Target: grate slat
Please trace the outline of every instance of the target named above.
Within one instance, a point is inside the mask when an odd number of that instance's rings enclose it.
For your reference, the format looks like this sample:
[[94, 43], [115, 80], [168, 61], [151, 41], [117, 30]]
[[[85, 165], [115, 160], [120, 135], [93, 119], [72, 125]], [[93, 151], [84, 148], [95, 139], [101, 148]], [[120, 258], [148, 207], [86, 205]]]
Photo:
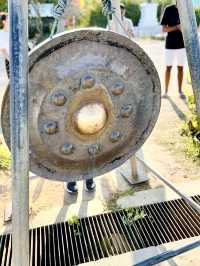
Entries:
[[180, 224], [181, 227], [182, 225], [182, 232], [183, 230], [187, 238], [188, 237], [195, 236], [195, 235], [190, 228], [189, 223], [188, 225], [188, 220], [186, 223], [187, 218], [177, 206], [176, 202], [173, 204], [170, 203], [172, 202], [168, 202], [168, 203], [171, 207], [172, 211], [173, 209], [173, 214], [176, 218], [177, 219], [179, 220]]
[[[145, 248], [145, 244], [143, 239], [141, 235], [139, 230], [138, 229], [136, 224], [133, 224], [132, 228], [130, 225], [125, 225], [129, 231], [131, 236], [133, 236], [131, 237], [137, 241], [139, 240], [140, 243], [139, 246], [141, 248]], [[120, 211], [122, 212], [119, 212], [121, 220], [121, 223], [123, 223], [123, 217], [125, 216], [125, 212], [124, 211]], [[138, 240], [136, 240], [137, 238]]]
[[[30, 230], [30, 266], [74, 266], [82, 263], [94, 261], [106, 257], [112, 256], [139, 249], [151, 246], [156, 246], [165, 243], [184, 239], [200, 235], [200, 214], [194, 210], [185, 202], [181, 199], [176, 200], [152, 204], [144, 206], [138, 207], [139, 212], [143, 210], [145, 214], [145, 218], [135, 221], [127, 222], [125, 218], [128, 212], [123, 210], [107, 213], [91, 217], [81, 219], [79, 224], [69, 225], [67, 222], [50, 225]], [[11, 235], [8, 234], [0, 236], [0, 266], [11, 266], [12, 248], [12, 244]], [[200, 195], [192, 197], [200, 205]]]
[[155, 230], [154, 223], [153, 224], [152, 220], [153, 219], [148, 208], [145, 208], [145, 206], [143, 206], [143, 211], [144, 209], [145, 214], [147, 214], [145, 221], [144, 221], [148, 230], [152, 237], [153, 245], [154, 246], [158, 245], [163, 242], [162, 241], [160, 238], [160, 235], [158, 234], [156, 228]]
[[113, 229], [119, 237], [119, 244], [121, 249], [121, 253], [127, 252], [128, 251], [126, 250], [131, 251], [131, 248], [126, 238], [126, 236], [124, 232], [122, 231], [124, 230], [120, 230], [119, 231], [120, 227], [118, 228], [116, 225], [116, 223], [113, 218], [115, 217], [112, 214], [108, 213], [109, 214], [105, 214], [109, 217], [109, 225], [110, 223], [113, 227]]
[[67, 264], [65, 264], [70, 266], [72, 265], [70, 257], [69, 246], [67, 234], [66, 223], [61, 224], [63, 225], [63, 241], [65, 249], [65, 259], [67, 255], [67, 260], [66, 258]]
[[96, 224], [96, 229], [97, 227], [100, 234], [100, 245], [102, 248], [104, 256], [102, 257], [107, 257], [109, 256], [109, 252], [106, 245], [105, 245], [104, 241], [104, 237], [102, 229], [101, 225], [100, 227], [99, 218], [98, 220], [96, 216], [94, 217]]
[[66, 237], [68, 241], [69, 238], [69, 246], [68, 244], [69, 248], [69, 253], [71, 254], [70, 257], [71, 261], [71, 265], [76, 265], [76, 260], [74, 250], [72, 239], [72, 236], [70, 228], [68, 224], [65, 224], [67, 230], [65, 231], [67, 232]]

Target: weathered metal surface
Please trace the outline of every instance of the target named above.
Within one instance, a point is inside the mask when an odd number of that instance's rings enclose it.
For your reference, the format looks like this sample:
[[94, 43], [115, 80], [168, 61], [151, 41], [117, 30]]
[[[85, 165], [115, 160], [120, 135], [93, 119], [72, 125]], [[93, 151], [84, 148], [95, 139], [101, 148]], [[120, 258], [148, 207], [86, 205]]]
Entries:
[[[8, 247], [13, 250], [12, 262], [12, 266], [25, 266], [29, 265], [29, 145], [28, 122], [28, 43], [28, 1], [22, 0], [12, 0], [7, 3], [9, 3], [10, 43], [10, 75], [11, 91], [10, 95], [11, 101], [11, 105], [7, 106], [7, 110], [10, 106], [11, 113], [11, 117], [7, 116], [7, 125], [11, 120], [11, 145], [10, 143], [12, 154], [12, 193], [12, 247]], [[10, 136], [6, 136], [9, 137], [9, 143], [10, 141]]]
[[[30, 55], [29, 93], [30, 97], [30, 149], [31, 171], [46, 178], [67, 181], [93, 177], [103, 174], [119, 166], [134, 154], [143, 144], [151, 132], [156, 122], [160, 108], [160, 81], [156, 70], [150, 59], [138, 45], [126, 38], [118, 34], [98, 29], [84, 29], [58, 35], [51, 40], [45, 42], [36, 48]], [[9, 134], [9, 107], [9, 97], [5, 94], [2, 113], [2, 122], [4, 135], [8, 144], [10, 143]], [[91, 118], [87, 118], [91, 111]]]
[[196, 106], [196, 108], [199, 120], [200, 120], [200, 70], [199, 66], [200, 58], [200, 47], [199, 38], [195, 13], [192, 1], [188, 0], [177, 0], [177, 4], [179, 11], [180, 18], [181, 24], [181, 28], [183, 35], [186, 49], [189, 68], [191, 76], [192, 86], [195, 98]]

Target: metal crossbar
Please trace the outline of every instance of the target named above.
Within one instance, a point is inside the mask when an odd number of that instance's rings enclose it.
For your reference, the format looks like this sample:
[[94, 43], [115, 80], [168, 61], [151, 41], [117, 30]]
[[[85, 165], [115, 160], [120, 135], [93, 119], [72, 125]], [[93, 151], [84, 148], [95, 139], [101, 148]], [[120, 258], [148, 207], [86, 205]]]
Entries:
[[150, 266], [155, 265], [161, 262], [163, 262], [170, 259], [175, 257], [184, 253], [200, 247], [200, 240], [198, 240], [191, 243], [175, 249], [173, 250], [168, 251], [164, 252], [159, 255], [154, 256], [144, 261], [133, 265], [134, 266]]
[[[27, 75], [28, 71], [28, 12], [28, 2], [25, 0], [10, 0], [9, 5], [10, 31], [11, 82], [11, 139], [12, 161], [13, 199], [13, 234], [12, 239], [13, 261], [13, 266], [27, 266], [29, 263], [29, 236], [28, 232], [29, 222], [29, 199], [28, 192], [29, 188], [28, 173], [29, 167], [28, 114], [28, 88], [27, 90], [28, 79]], [[195, 19], [192, 2], [191, 0], [177, 0], [178, 4], [181, 22], [188, 58], [197, 108], [198, 114], [200, 118], [200, 72], [199, 68], [200, 56], [200, 50]], [[199, 211], [199, 206], [197, 206], [186, 197], [186, 201], [192, 206]], [[54, 241], [56, 238], [55, 234], [52, 244], [54, 249], [59, 248], [60, 255], [62, 250], [63, 246], [55, 247]], [[109, 227], [104, 225], [104, 231], [109, 233]], [[86, 225], [85, 239], [87, 239], [88, 230]], [[92, 256], [94, 257], [95, 250], [91, 249]], [[87, 241], [88, 245], [87, 250], [91, 244]], [[119, 10], [119, 0], [118, 2], [118, 12]], [[172, 188], [171, 184], [166, 184]], [[166, 238], [170, 237], [166, 234]], [[117, 0], [112, 0], [116, 3]], [[166, 220], [166, 217], [161, 218]], [[35, 235], [36, 238], [40, 236]]]
[[162, 181], [170, 188], [180, 196], [192, 207], [200, 213], [200, 205], [198, 204], [194, 201], [187, 195], [179, 190], [176, 186], [171, 183], [173, 182], [171, 182], [161, 175], [156, 171], [149, 166], [146, 162], [137, 156], [135, 156], [137, 160], [141, 163], [159, 179]]

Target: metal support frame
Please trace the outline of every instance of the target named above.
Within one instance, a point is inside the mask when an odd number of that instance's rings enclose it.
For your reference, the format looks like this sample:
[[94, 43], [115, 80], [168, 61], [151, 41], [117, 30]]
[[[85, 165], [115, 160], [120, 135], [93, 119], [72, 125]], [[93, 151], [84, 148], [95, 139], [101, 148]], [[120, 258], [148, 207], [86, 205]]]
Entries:
[[[28, 122], [28, 1], [24, 0], [9, 0], [9, 7], [10, 31], [11, 83], [11, 139], [12, 161], [12, 191], [13, 217], [12, 226], [13, 230], [12, 239], [12, 266], [25, 266], [29, 265], [29, 174], [29, 145]], [[191, 0], [177, 0], [178, 5], [182, 29], [186, 48], [196, 102], [197, 110], [200, 119], [200, 71], [199, 67], [200, 57], [200, 49], [197, 31], [197, 26], [193, 9], [193, 5]], [[199, 246], [199, 241], [198, 241], [170, 253], [175, 256]], [[162, 254], [159, 256], [162, 260], [155, 257], [151, 258], [151, 264], [144, 263], [138, 265], [151, 265], [168, 259], [172, 257]], [[119, 17], [120, 11], [118, 0], [112, 0], [113, 5], [116, 9], [116, 16]], [[186, 200], [191, 206], [199, 211], [199, 206], [186, 196]], [[170, 182], [160, 178], [165, 183], [179, 194], [183, 196]], [[116, 31], [121, 32], [120, 25], [114, 16], [113, 22], [116, 26]], [[144, 161], [139, 159], [140, 162], [144, 163]], [[153, 171], [157, 176], [157, 172]]]
[[176, 193], [184, 199], [187, 204], [188, 204], [199, 213], [200, 213], [200, 205], [198, 204], [188, 196], [182, 192], [178, 189], [177, 189], [175, 185], [174, 185], [168, 180], [164, 177], [154, 170], [143, 160], [137, 156], [136, 155], [136, 159], [141, 163], [150, 171], [160, 180], [163, 182]]
[[199, 68], [200, 62], [200, 50], [199, 39], [197, 30], [197, 26], [195, 14], [193, 5], [192, 0], [177, 0], [177, 2], [181, 24], [182, 31], [184, 39], [185, 46], [187, 54], [188, 62], [191, 76], [192, 84], [193, 89], [196, 103], [196, 107], [198, 115], [199, 121], [200, 119], [200, 66]]
[[11, 125], [11, 140], [12, 162], [12, 209], [13, 213], [12, 226], [12, 266], [25, 266], [29, 265], [29, 145], [28, 122], [28, 1], [24, 0], [10, 0], [9, 3], [10, 37], [10, 95]]
[[[140, 162], [137, 162], [135, 156], [133, 156], [130, 160], [120, 167], [118, 169], [120, 173], [129, 183], [133, 185], [142, 183], [148, 181], [148, 176], [146, 172], [146, 170]], [[115, 12], [112, 17], [112, 21], [110, 22], [110, 26], [112, 30], [120, 34], [124, 35], [128, 37], [128, 35], [123, 26], [122, 19], [121, 21], [120, 1], [118, 0], [112, 0], [112, 7], [115, 11]], [[136, 154], [142, 158], [143, 158], [143, 153], [141, 148]], [[127, 168], [131, 169], [129, 170], [131, 171], [127, 171]]]
[[157, 255], [145, 260], [144, 261], [133, 265], [134, 266], [148, 266], [157, 265], [157, 264], [165, 261], [175, 257], [184, 253], [200, 247], [200, 240], [198, 240], [183, 246], [170, 251], [162, 252], [161, 254]]

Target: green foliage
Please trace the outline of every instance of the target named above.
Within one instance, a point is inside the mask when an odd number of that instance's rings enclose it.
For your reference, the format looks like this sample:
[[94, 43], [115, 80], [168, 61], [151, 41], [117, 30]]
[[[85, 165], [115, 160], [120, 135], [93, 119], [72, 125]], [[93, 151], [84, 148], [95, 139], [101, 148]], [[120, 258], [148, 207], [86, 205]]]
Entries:
[[79, 223], [79, 217], [76, 215], [72, 215], [68, 220], [69, 225], [79, 225], [80, 221]]
[[11, 161], [10, 153], [6, 147], [2, 145], [0, 145], [0, 169], [5, 170], [6, 170], [10, 169], [10, 165]]
[[126, 10], [126, 17], [131, 19], [134, 25], [137, 26], [139, 22], [141, 15], [140, 5], [141, 1], [137, 0], [134, 1], [130, 0], [123, 0], [122, 2], [124, 3]]
[[88, 0], [84, 8], [81, 10], [81, 14], [79, 18], [78, 19], [78, 26], [81, 27], [89, 27], [93, 26], [102, 27], [106, 28], [107, 21], [106, 17], [102, 14], [102, 5], [100, 0], [90, 0], [89, 2]]
[[117, 200], [120, 198], [129, 196], [134, 194], [135, 191], [133, 187], [130, 187], [128, 190], [116, 193], [113, 194], [111, 199], [108, 200], [105, 204], [105, 210], [110, 210], [115, 211], [119, 209], [121, 209], [117, 204]]
[[200, 146], [198, 142], [194, 140], [195, 139], [191, 136], [188, 136], [185, 140], [185, 149], [186, 155], [192, 159], [194, 161], [196, 161], [200, 159]]
[[49, 37], [54, 20], [55, 19], [47, 17], [45, 18], [41, 18], [41, 25], [39, 22], [37, 18], [29, 18], [29, 39], [37, 38], [38, 40], [38, 42], [40, 42], [44, 40], [48, 37]]
[[8, 9], [8, 4], [7, 6], [8, 2], [9, 1], [4, 0], [0, 0], [0, 12], [6, 12]]
[[95, 6], [94, 4], [92, 9], [91, 10], [91, 11], [89, 15], [88, 26], [96, 26], [105, 28], [107, 24], [107, 20], [105, 16], [102, 13], [102, 8], [101, 4], [97, 2]]
[[80, 234], [80, 221], [78, 216], [76, 215], [72, 215], [68, 220], [68, 224], [73, 227], [73, 229], [75, 236], [80, 236], [81, 232]]
[[200, 24], [200, 8], [196, 8], [195, 11], [195, 13], [198, 27]]
[[129, 225], [130, 226], [136, 221], [142, 219], [144, 219], [146, 215], [142, 209], [141, 212], [138, 208], [132, 207], [131, 208], [125, 209], [125, 213], [122, 217], [123, 222], [125, 225]]
[[[101, 27], [105, 28], [107, 24], [107, 19], [102, 13], [102, 2], [99, 0], [90, 0], [86, 1], [88, 2], [83, 10], [81, 10], [81, 15], [78, 19], [78, 26], [81, 27], [89, 27], [94, 26]], [[133, 0], [135, 1], [129, 0], [125, 0], [121, 2], [123, 2], [125, 6], [126, 10], [126, 17], [130, 18], [133, 22], [134, 25], [138, 25], [139, 20], [141, 15], [140, 6], [140, 0]]]
[[184, 91], [187, 97], [188, 106], [191, 112], [191, 117], [188, 118], [188, 121], [183, 124], [181, 131], [181, 135], [184, 136], [185, 147], [185, 151], [187, 155], [195, 161], [200, 159], [200, 123], [199, 119], [197, 115], [195, 102], [193, 93], [192, 92], [191, 88], [185, 87]]
[[37, 34], [39, 34], [39, 30], [37, 24], [36, 18], [30, 18], [29, 21], [29, 39], [33, 39], [36, 35]]

